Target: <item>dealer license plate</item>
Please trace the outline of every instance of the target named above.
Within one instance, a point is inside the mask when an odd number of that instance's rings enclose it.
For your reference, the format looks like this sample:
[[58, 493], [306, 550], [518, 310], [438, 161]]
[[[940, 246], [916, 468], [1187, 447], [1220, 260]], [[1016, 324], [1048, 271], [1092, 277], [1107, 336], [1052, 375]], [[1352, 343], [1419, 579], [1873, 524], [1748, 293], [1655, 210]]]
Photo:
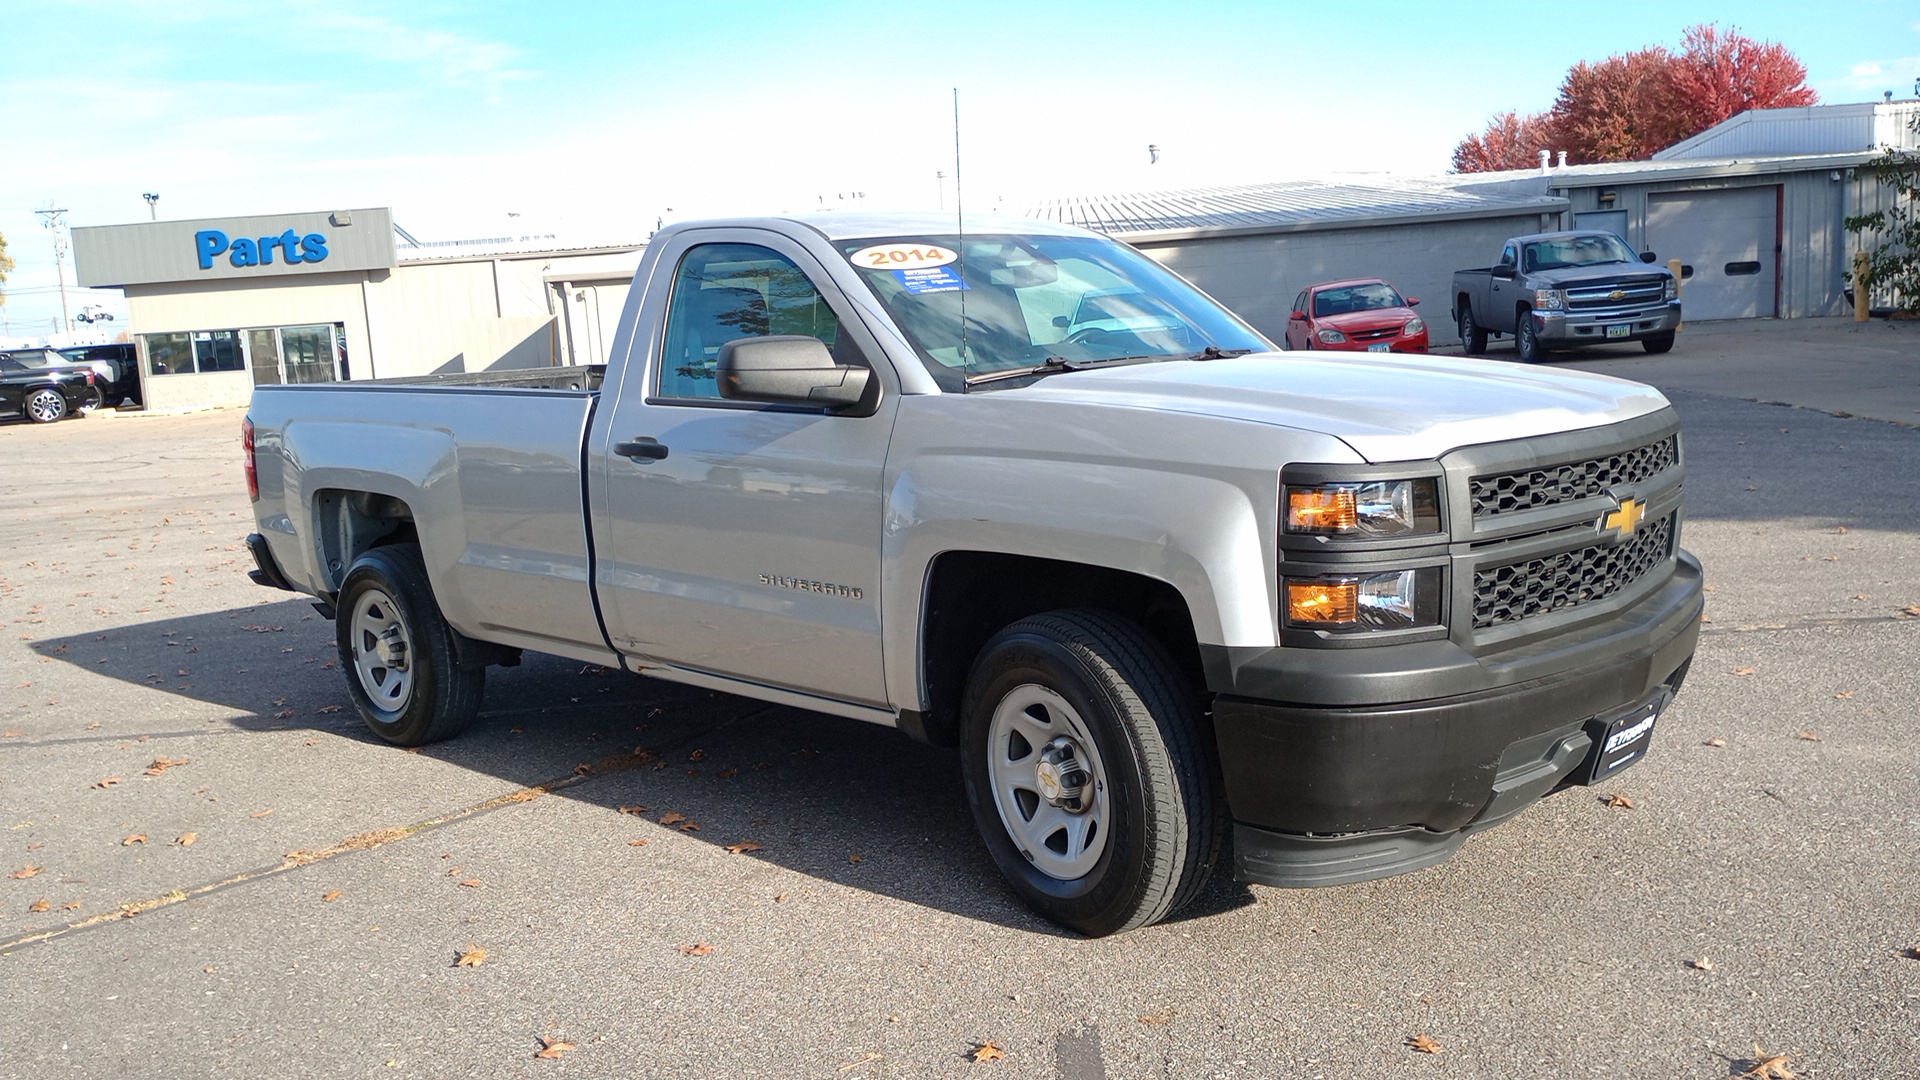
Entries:
[[1387, 343], [1378, 343], [1376, 344], [1371, 344], [1367, 347], [1367, 351], [1372, 352], [1386, 352], [1390, 350], [1390, 345]]
[[1605, 326], [1605, 336], [1610, 339], [1619, 338], [1625, 338], [1629, 336], [1632, 328], [1630, 324], [1617, 324]]
[[1586, 765], [1584, 783], [1592, 784], [1601, 782], [1641, 759], [1649, 748], [1663, 698], [1610, 721], [1595, 720], [1590, 725], [1597, 739], [1597, 744]]

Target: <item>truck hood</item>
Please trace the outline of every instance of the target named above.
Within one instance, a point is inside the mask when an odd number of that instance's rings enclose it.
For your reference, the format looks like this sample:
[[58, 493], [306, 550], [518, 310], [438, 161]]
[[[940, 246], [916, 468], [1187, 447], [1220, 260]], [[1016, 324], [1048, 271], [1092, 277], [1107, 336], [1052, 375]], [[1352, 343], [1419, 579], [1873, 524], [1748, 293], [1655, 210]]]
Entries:
[[1054, 375], [1021, 390], [1001, 391], [1113, 406], [1195, 414], [1324, 433], [1341, 439], [1369, 462], [1429, 460], [1458, 447], [1606, 425], [1662, 409], [1668, 401], [1653, 387], [1607, 376], [1494, 361], [1400, 354], [1320, 354], [1275, 352], [1208, 361], [1151, 363]]
[[1560, 268], [1530, 272], [1527, 276], [1529, 287], [1553, 287], [1564, 288], [1591, 282], [1612, 282], [1638, 279], [1649, 280], [1662, 280], [1672, 275], [1665, 267], [1639, 263], [1608, 263], [1604, 264]]

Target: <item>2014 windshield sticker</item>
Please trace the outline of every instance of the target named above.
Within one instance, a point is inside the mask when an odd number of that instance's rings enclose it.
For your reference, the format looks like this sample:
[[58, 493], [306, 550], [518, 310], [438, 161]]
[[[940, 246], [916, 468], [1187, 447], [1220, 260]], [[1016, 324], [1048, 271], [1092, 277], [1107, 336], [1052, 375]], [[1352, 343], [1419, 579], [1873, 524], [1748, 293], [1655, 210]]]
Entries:
[[906, 270], [945, 266], [957, 260], [958, 253], [938, 245], [895, 243], [870, 246], [853, 253], [849, 258], [853, 264], [864, 269]]

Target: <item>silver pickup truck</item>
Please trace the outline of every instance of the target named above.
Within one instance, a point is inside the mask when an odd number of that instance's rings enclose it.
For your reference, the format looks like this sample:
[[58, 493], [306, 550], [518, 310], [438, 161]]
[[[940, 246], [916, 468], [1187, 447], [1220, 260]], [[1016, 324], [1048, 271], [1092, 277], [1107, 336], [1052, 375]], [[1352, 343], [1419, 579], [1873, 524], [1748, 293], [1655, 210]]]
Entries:
[[245, 427], [258, 582], [311, 594], [334, 620], [348, 692], [377, 735], [406, 746], [453, 735], [477, 715], [485, 668], [532, 650], [873, 723], [957, 750], [973, 814], [990, 856], [1026, 904], [1071, 929], [1103, 935], [1161, 920], [1201, 890], [1231, 830], [1233, 870], [1241, 880], [1297, 887], [1359, 881], [1425, 867], [1554, 790], [1599, 782], [1641, 758], [1694, 653], [1702, 604], [1701, 568], [1680, 545], [1683, 447], [1676, 413], [1652, 388], [1599, 376], [1426, 356], [1286, 354], [1178, 277], [1124, 245], [1064, 225], [998, 219], [829, 215], [676, 224], [645, 248], [607, 365], [459, 379], [257, 387]]
[[1491, 267], [1456, 271], [1452, 277], [1453, 313], [1463, 346], [1469, 355], [1485, 352], [1489, 333], [1513, 334], [1520, 361], [1537, 363], [1549, 350], [1608, 343], [1640, 342], [1647, 353], [1665, 353], [1672, 349], [1681, 320], [1678, 281], [1666, 267], [1649, 265], [1656, 257], [1651, 253], [1636, 254], [1620, 237], [1602, 230], [1532, 234], [1508, 239], [1496, 264]]

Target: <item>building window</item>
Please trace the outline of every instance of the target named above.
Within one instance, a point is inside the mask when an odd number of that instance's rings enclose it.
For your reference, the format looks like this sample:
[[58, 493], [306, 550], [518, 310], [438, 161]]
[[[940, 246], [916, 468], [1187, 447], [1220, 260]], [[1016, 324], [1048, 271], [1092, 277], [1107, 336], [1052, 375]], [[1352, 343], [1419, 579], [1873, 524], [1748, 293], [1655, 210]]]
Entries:
[[349, 378], [343, 323], [141, 335], [151, 376], [247, 370], [256, 385], [342, 381]]

